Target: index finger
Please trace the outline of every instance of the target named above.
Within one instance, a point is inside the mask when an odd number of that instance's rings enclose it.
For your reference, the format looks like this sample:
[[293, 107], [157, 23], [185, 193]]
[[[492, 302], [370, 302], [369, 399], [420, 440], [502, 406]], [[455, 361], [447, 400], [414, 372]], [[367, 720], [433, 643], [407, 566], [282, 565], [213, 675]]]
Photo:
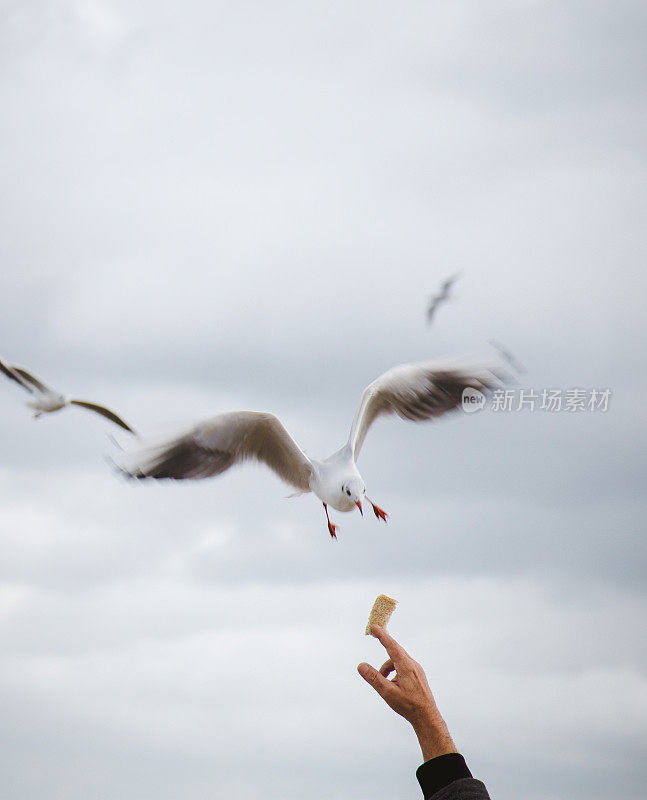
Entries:
[[374, 624], [371, 628], [371, 632], [380, 642], [385, 648], [388, 654], [396, 667], [405, 659], [410, 657], [404, 648], [383, 628]]

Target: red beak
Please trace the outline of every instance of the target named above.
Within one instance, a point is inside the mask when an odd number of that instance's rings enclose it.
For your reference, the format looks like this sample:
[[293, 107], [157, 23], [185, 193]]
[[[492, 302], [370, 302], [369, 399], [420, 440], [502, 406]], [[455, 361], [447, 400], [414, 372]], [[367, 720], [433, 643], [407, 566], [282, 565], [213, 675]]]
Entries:
[[361, 501], [357, 500], [359, 501], [356, 501], [356, 504], [359, 510], [361, 515], [363, 516], [363, 513]]

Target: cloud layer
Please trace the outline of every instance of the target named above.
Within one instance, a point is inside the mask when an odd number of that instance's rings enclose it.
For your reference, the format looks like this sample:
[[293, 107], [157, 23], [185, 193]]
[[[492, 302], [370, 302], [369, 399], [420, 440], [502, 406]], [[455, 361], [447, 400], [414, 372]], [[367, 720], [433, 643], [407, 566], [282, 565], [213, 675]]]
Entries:
[[[484, 412], [417, 427], [389, 419], [371, 430], [359, 463], [371, 497], [390, 513], [389, 524], [339, 513], [340, 541], [330, 542], [320, 505], [311, 497], [284, 499], [290, 490], [258, 466], [193, 485], [129, 485], [115, 476], [102, 456], [115, 454], [105, 421], [76, 408], [32, 422], [17, 385], [0, 385], [0, 482], [1, 794], [16, 800], [95, 798], [353, 798], [417, 797], [415, 738], [354, 673], [358, 661], [383, 661], [379, 645], [362, 632], [374, 596], [384, 591], [400, 599], [391, 630], [427, 669], [440, 706], [473, 771], [499, 800], [599, 800], [643, 797], [647, 706], [647, 655], [640, 631], [645, 615], [645, 293], [645, 11], [639, 2], [498, 2], [257, 4], [35, 0], [0, 9], [0, 161], [1, 355], [72, 395], [105, 403], [146, 434], [235, 408], [275, 411], [310, 455], [324, 457], [344, 441], [364, 386], [394, 364], [505, 342], [529, 370], [520, 379], [523, 388], [612, 388], [608, 413]], [[447, 276], [461, 270], [454, 297], [425, 328], [425, 303]]]

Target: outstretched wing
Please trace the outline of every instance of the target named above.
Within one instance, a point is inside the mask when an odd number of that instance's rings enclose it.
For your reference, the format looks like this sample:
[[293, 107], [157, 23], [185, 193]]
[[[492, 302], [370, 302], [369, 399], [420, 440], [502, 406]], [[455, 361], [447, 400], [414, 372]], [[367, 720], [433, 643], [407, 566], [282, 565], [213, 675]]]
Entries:
[[91, 402], [72, 399], [69, 402], [74, 405], [80, 406], [100, 414], [131, 433], [135, 433], [131, 427], [116, 414], [110, 410], [102, 406]]
[[148, 478], [197, 479], [218, 475], [234, 465], [247, 460], [260, 461], [272, 469], [278, 476], [301, 492], [310, 492], [309, 482], [312, 472], [312, 464], [293, 439], [276, 416], [270, 413], [246, 412], [231, 412], [216, 416], [196, 425], [187, 432], [137, 452], [125, 455], [121, 468], [126, 474], [139, 479]]
[[502, 385], [507, 376], [500, 366], [485, 362], [470, 365], [456, 360], [436, 360], [421, 363], [400, 365], [386, 372], [367, 387], [363, 393], [360, 405], [352, 426], [349, 441], [355, 459], [357, 459], [367, 433], [372, 423], [380, 416], [395, 414], [406, 420], [423, 421], [437, 417], [460, 406], [464, 389], [471, 387], [485, 394]]
[[19, 368], [14, 367], [4, 363], [0, 358], [0, 371], [7, 377], [15, 382], [28, 392], [33, 393], [33, 387], [18, 373], [20, 372]]
[[12, 366], [11, 369], [19, 375], [24, 380], [26, 388], [29, 383], [40, 392], [47, 393], [52, 390], [46, 385], [26, 370], [16, 366]]

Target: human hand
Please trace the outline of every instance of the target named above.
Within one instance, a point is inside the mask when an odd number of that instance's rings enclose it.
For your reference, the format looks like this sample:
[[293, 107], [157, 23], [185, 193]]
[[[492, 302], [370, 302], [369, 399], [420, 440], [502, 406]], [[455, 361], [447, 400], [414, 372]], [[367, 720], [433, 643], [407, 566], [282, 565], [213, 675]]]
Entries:
[[[371, 632], [384, 646], [390, 658], [382, 665], [379, 671], [367, 663], [362, 663], [357, 667], [360, 674], [380, 695], [391, 708], [410, 722], [418, 738], [425, 761], [443, 754], [457, 752], [446, 725], [437, 707], [422, 666], [411, 657], [385, 629], [373, 625]], [[389, 674], [396, 672], [394, 679], [389, 679]]]

